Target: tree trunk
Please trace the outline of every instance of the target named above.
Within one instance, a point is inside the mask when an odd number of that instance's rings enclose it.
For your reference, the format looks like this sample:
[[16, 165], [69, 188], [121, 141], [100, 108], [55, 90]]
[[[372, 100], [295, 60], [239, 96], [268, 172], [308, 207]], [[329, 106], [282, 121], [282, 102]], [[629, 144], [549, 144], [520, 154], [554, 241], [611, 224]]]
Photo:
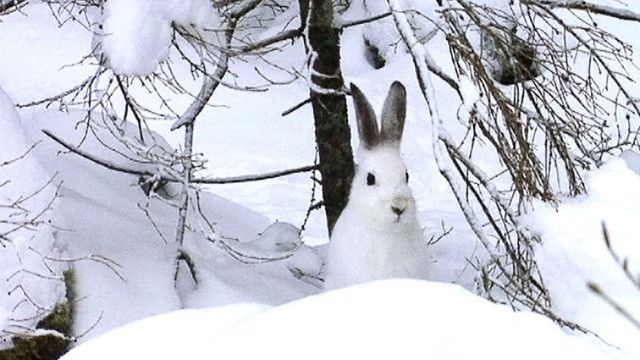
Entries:
[[303, 24], [308, 20], [308, 45], [307, 52], [314, 54], [311, 58], [313, 62], [310, 66], [312, 70], [310, 96], [314, 115], [316, 142], [319, 154], [320, 168], [322, 179], [322, 190], [329, 234], [343, 209], [347, 203], [351, 181], [354, 172], [353, 155], [350, 141], [351, 137], [347, 114], [346, 97], [343, 91], [344, 85], [340, 67], [340, 31], [334, 26], [333, 17], [333, 5], [331, 0], [300, 0], [301, 17]]

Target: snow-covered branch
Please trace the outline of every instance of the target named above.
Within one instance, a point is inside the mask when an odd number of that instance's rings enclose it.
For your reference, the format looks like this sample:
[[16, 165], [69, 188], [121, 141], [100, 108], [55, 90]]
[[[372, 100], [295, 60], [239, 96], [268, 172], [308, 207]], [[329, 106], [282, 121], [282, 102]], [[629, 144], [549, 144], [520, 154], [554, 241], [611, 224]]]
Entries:
[[218, 178], [199, 178], [192, 180], [193, 183], [206, 184], [227, 184], [236, 183], [257, 181], [275, 178], [288, 175], [299, 173], [307, 172], [317, 170], [318, 166], [316, 165], [308, 165], [300, 167], [284, 170], [270, 172], [257, 175], [246, 175], [230, 177]]
[[[153, 172], [115, 163], [96, 156], [76, 147], [55, 135], [48, 130], [42, 130], [45, 134], [71, 152], [108, 169], [118, 172], [150, 178], [153, 177], [155, 181], [163, 181], [181, 183], [183, 180], [179, 178], [165, 175], [161, 175]], [[248, 182], [270, 179], [293, 174], [312, 171], [317, 169], [317, 165], [309, 165], [290, 169], [276, 171], [260, 174], [244, 175], [229, 177], [212, 177], [194, 178], [189, 181], [193, 184], [226, 184]]]
[[274, 44], [285, 41], [289, 40], [293, 40], [303, 35], [303, 29], [298, 28], [296, 29], [292, 29], [279, 33], [276, 35], [256, 42], [250, 43], [244, 46], [234, 50], [237, 54], [244, 53], [249, 53], [257, 50], [262, 49]]
[[[227, 71], [229, 61], [233, 53], [231, 45], [238, 21], [244, 16], [257, 7], [263, 0], [251, 0], [233, 7], [233, 9], [226, 13], [227, 20], [223, 22], [224, 30], [224, 43], [217, 59], [215, 69], [212, 74], [206, 74], [203, 80], [203, 84], [199, 92], [194, 100], [188, 108], [172, 126], [171, 129], [175, 130], [189, 123], [193, 123], [204, 108], [215, 91]], [[277, 38], [273, 42], [280, 41], [283, 39]], [[286, 36], [293, 36], [289, 34]]]
[[616, 18], [623, 20], [635, 21], [640, 22], [640, 14], [630, 10], [609, 6], [597, 4], [583, 0], [521, 0], [521, 3], [525, 5], [542, 5], [551, 8], [561, 8], [573, 10], [583, 10], [591, 13], [603, 15]]
[[241, 4], [234, 4], [229, 12], [226, 13], [227, 18], [231, 19], [232, 21], [236, 21], [244, 16], [253, 10], [264, 1], [262, 0], [249, 0], [242, 2], [238, 2]]
[[19, 9], [27, 4], [28, 0], [9, 0], [7, 1], [0, 1], [0, 15], [8, 14], [8, 13], [19, 10]]
[[[176, 130], [188, 124], [192, 124], [200, 113], [204, 108], [220, 83], [226, 72], [228, 67], [228, 62], [230, 58], [230, 54], [226, 51], [222, 51], [216, 64], [216, 67], [212, 75], [203, 77], [203, 84], [199, 92], [194, 100], [187, 109], [173, 125], [172, 124], [171, 130]], [[235, 22], [231, 22], [225, 33], [226, 45], [227, 49], [230, 45], [234, 30]]]
[[278, 252], [263, 250], [257, 248], [249, 244], [245, 244], [234, 239], [225, 238], [219, 237], [217, 241], [220, 247], [237, 260], [248, 264], [278, 261], [287, 259], [293, 256], [301, 245], [300, 243], [294, 248], [290, 250]]

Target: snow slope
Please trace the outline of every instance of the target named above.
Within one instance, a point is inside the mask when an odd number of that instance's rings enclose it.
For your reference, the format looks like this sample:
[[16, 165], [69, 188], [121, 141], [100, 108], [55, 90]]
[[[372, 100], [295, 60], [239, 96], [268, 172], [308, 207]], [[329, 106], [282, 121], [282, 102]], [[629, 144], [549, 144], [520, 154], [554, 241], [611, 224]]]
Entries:
[[[231, 257], [218, 245], [204, 239], [204, 235], [198, 232], [191, 232], [185, 242], [185, 247], [198, 267], [198, 276], [201, 281], [196, 290], [187, 282], [184, 287], [176, 289], [173, 281], [177, 248], [173, 241], [177, 210], [158, 199], [149, 199], [137, 184], [136, 176], [112, 172], [74, 154], [61, 153], [61, 146], [44, 136], [40, 129], [48, 129], [69, 143], [80, 144], [83, 150], [106, 159], [125, 165], [146, 166], [104, 148], [103, 143], [116, 150], [123, 151], [123, 146], [111, 138], [106, 130], [92, 132], [85, 138], [84, 127], [75, 127], [87, 113], [77, 111], [68, 113], [49, 112], [39, 113], [26, 120], [33, 141], [45, 139], [36, 152], [50, 173], [60, 173], [61, 192], [52, 220], [58, 229], [56, 236], [68, 258], [74, 259], [79, 299], [74, 320], [74, 332], [79, 335], [91, 330], [82, 341], [136, 319], [184, 307], [200, 307], [250, 301], [272, 304], [279, 304], [315, 292], [315, 288], [294, 278], [283, 262], [275, 264], [244, 264]], [[268, 219], [250, 210], [204, 191], [201, 195], [202, 211], [213, 221], [220, 236], [232, 237], [244, 242], [255, 240], [270, 223]], [[169, 187], [169, 193], [176, 195], [178, 191]], [[160, 141], [159, 146], [169, 146]]]
[[62, 271], [67, 267], [64, 263], [48, 261], [42, 258], [60, 256], [50, 223], [52, 215], [50, 209], [56, 197], [56, 184], [61, 180], [47, 172], [39, 160], [30, 149], [33, 143], [29, 141], [12, 101], [0, 86], [0, 129], [11, 136], [3, 136], [0, 144], [0, 280], [0, 350], [9, 344], [5, 331], [20, 332], [31, 330], [59, 302], [63, 300], [65, 293], [65, 287], [62, 279]]
[[256, 305], [236, 305], [224, 308], [179, 311], [136, 322], [88, 342], [68, 353], [62, 360], [96, 359], [180, 358], [197, 359], [221, 358], [230, 359], [268, 358], [289, 359], [335, 359], [360, 358], [466, 360], [479, 359], [509, 360], [516, 356], [520, 359], [571, 359], [591, 360], [607, 358], [598, 349], [564, 333], [547, 318], [525, 312], [513, 313], [509, 308], [486, 301], [455, 285], [411, 280], [386, 280], [356, 286], [309, 297], [278, 307], [261, 311]]

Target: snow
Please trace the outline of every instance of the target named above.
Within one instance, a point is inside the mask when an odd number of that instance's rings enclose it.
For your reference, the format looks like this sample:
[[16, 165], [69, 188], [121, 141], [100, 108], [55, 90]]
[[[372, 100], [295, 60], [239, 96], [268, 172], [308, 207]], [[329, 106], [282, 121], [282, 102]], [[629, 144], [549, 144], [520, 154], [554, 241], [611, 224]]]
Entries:
[[472, 107], [476, 101], [480, 100], [481, 96], [477, 88], [473, 83], [471, 79], [466, 76], [460, 76], [459, 86], [460, 92], [462, 96], [464, 103], [468, 108]]
[[85, 29], [80, 25], [73, 22], [66, 23], [63, 32], [47, 6], [28, 6], [10, 16], [3, 16], [0, 22], [0, 28], [2, 47], [2, 71], [0, 71], [0, 85], [15, 103], [26, 103], [62, 92], [84, 80], [92, 72], [89, 68], [69, 65], [77, 62], [91, 52], [91, 43]]
[[301, 244], [299, 230], [298, 228], [291, 224], [282, 222], [276, 222], [260, 233], [259, 238], [254, 241], [257, 247], [266, 250], [274, 251], [275, 250], [281, 250], [290, 251], [298, 248]]
[[611, 297], [636, 319], [640, 319], [640, 292], [624, 274], [621, 267], [607, 249], [603, 235], [602, 224], [606, 225], [610, 238], [612, 251], [622, 259], [627, 259], [631, 274], [640, 274], [640, 244], [635, 223], [640, 212], [640, 176], [629, 169], [623, 159], [614, 159], [590, 174], [587, 183], [589, 195], [566, 200], [556, 209], [540, 205], [530, 217], [529, 226], [542, 235], [542, 243], [535, 251], [536, 259], [556, 307], [560, 315], [577, 323], [596, 333], [606, 341], [629, 351], [640, 353], [640, 347], [637, 342], [640, 330], [622, 316], [599, 296], [588, 289], [587, 284], [594, 283], [606, 294]]
[[[92, 329], [80, 342], [137, 319], [185, 307], [201, 307], [251, 301], [276, 305], [316, 292], [316, 288], [294, 278], [285, 263], [245, 264], [230, 256], [221, 244], [202, 240], [200, 230], [190, 233], [185, 242], [185, 248], [198, 267], [199, 286], [193, 290], [190, 278], [182, 281], [177, 292], [173, 280], [175, 268], [176, 245], [172, 243], [177, 210], [159, 201], [148, 198], [138, 185], [136, 176], [111, 172], [73, 154], [60, 154], [60, 145], [45, 140], [37, 152], [50, 173], [58, 173], [62, 182], [61, 193], [52, 221], [63, 230], [57, 233], [57, 240], [65, 245], [65, 252], [70, 259], [78, 259], [73, 263], [80, 300], [76, 306], [77, 312], [74, 318], [74, 333], [80, 334]], [[266, 217], [210, 193], [201, 193], [202, 211], [215, 222], [215, 236], [250, 243], [257, 239], [264, 242], [275, 241], [269, 234], [274, 231], [286, 234], [290, 237], [281, 239], [292, 241], [290, 228], [280, 225], [264, 232], [267, 236], [261, 238], [257, 235], [271, 224]], [[48, 112], [38, 113], [28, 118], [32, 139], [45, 138], [40, 129], [45, 128], [73, 144], [78, 144], [84, 135], [84, 128], [74, 126], [84, 118], [85, 112], [77, 111], [68, 113]], [[145, 168], [133, 158], [124, 158], [114, 151], [105, 150], [101, 141], [117, 151], [125, 151], [124, 145], [113, 139], [107, 129], [96, 129], [82, 143], [81, 149], [118, 163]], [[169, 186], [168, 193], [176, 195], [179, 189]], [[108, 262], [91, 260], [97, 257], [106, 257]], [[169, 146], [158, 138], [157, 147]], [[204, 226], [194, 219], [192, 227]], [[243, 244], [257, 252], [260, 247]], [[158, 137], [146, 131], [145, 138]], [[150, 220], [143, 209], [152, 215]]]
[[168, 59], [170, 47], [173, 35], [172, 22], [182, 25], [202, 27], [214, 25], [217, 14], [211, 3], [205, 0], [191, 0], [187, 1], [171, 0], [110, 0], [104, 4], [102, 22], [98, 25], [95, 33], [94, 44], [99, 44], [101, 53], [105, 56], [111, 68], [116, 74], [133, 75], [147, 75], [153, 73], [160, 64]]
[[110, 66], [117, 74], [138, 75], [144, 75], [153, 72], [159, 64], [168, 57], [172, 31], [170, 20], [163, 17], [161, 11], [164, 4], [154, 1], [109, 0], [104, 6], [105, 18], [102, 24], [101, 49], [108, 60]]
[[[268, 306], [248, 303], [244, 303], [203, 309], [184, 309], [159, 315], [130, 323], [114, 331], [105, 334], [77, 348], [72, 352], [64, 356], [63, 359], [112, 359], [115, 353], [120, 359], [140, 359], [155, 358], [160, 359], [203, 358], [210, 357], [214, 349], [209, 347], [210, 341], [239, 323], [266, 310]], [[188, 339], [191, 344], [183, 343]]]
[[[53, 177], [43, 167], [30, 149], [31, 143], [21, 125], [21, 120], [10, 99], [0, 87], [0, 128], [12, 136], [5, 136], [0, 143], [0, 218], [0, 234], [6, 235], [6, 240], [0, 237], [0, 308], [0, 329], [21, 333], [32, 331], [37, 323], [59, 302], [64, 298], [65, 287], [61, 279], [64, 264], [45, 261], [43, 257], [56, 257], [60, 253], [56, 247], [52, 229], [47, 225], [50, 219], [49, 207], [51, 202], [55, 197], [55, 184], [48, 181]], [[0, 331], [0, 350], [8, 345], [6, 335]], [[33, 224], [25, 227], [18, 227], [12, 222], [28, 222]], [[18, 158], [24, 155], [21, 159], [2, 166], [3, 162]], [[8, 207], [17, 202], [18, 207]]]
[[[408, 89], [408, 113], [402, 153], [411, 174], [411, 183], [426, 238], [449, 234], [429, 248], [429, 282], [403, 280], [373, 283], [319, 295], [324, 268], [326, 233], [323, 212], [313, 212], [303, 233], [298, 231], [305, 218], [313, 181], [307, 173], [254, 183], [212, 186], [200, 193], [204, 213], [213, 221], [213, 231], [192, 211], [193, 227], [182, 250], [172, 244], [177, 210], [158, 198], [147, 198], [134, 176], [111, 172], [64, 150], [41, 133], [45, 128], [75, 145], [85, 136], [84, 110], [61, 111], [37, 107], [16, 111], [12, 105], [52, 96], [83, 81], [95, 68], [85, 65], [66, 67], [90, 53], [93, 34], [71, 21], [59, 27], [46, 4], [32, 2], [20, 12], [1, 18], [0, 84], [12, 98], [0, 95], [0, 163], [21, 153], [38, 140], [43, 140], [30, 156], [10, 167], [0, 167], [0, 183], [6, 176], [17, 180], [14, 187], [0, 187], [1, 196], [27, 193], [54, 174], [63, 186], [49, 218], [55, 226], [14, 237], [11, 246], [0, 249], [0, 279], [9, 278], [18, 266], [17, 259], [36, 272], [48, 272], [28, 246], [71, 262], [56, 263], [56, 273], [71, 265], [76, 271], [78, 297], [73, 334], [85, 334], [67, 359], [202, 357], [237, 357], [268, 354], [277, 357], [425, 357], [448, 359], [525, 358], [638, 359], [638, 330], [585, 286], [593, 281], [638, 319], [638, 294], [605, 248], [600, 223], [605, 219], [615, 253], [628, 261], [634, 275], [640, 263], [635, 223], [639, 212], [638, 175], [638, 153], [626, 153], [589, 174], [589, 195], [563, 200], [556, 209], [538, 203], [535, 211], [522, 220], [543, 239], [535, 254], [558, 315], [574, 320], [603, 338], [565, 331], [539, 316], [489, 303], [469, 293], [476, 289], [474, 266], [488, 257], [469, 229], [436, 165], [426, 106], [416, 84], [413, 62], [398, 43], [391, 16], [380, 23], [385, 29], [363, 26], [344, 29], [342, 55], [345, 80], [359, 84], [373, 104], [382, 104], [390, 83], [400, 79]], [[311, 108], [306, 106], [284, 118], [279, 114], [309, 96], [306, 82], [298, 80], [284, 86], [273, 86], [266, 92], [246, 92], [220, 87], [196, 124], [195, 150], [209, 160], [203, 176], [232, 176], [277, 170], [312, 164], [315, 155]], [[144, 0], [110, 0], [105, 3], [101, 41], [116, 73], [150, 75], [163, 60], [171, 59], [174, 71], [191, 91], [196, 93], [201, 81], [192, 81], [189, 66], [179, 66], [178, 56], [168, 51], [171, 20], [186, 26], [194, 33], [218, 23], [210, 1]], [[304, 67], [303, 45], [298, 40], [282, 49], [231, 64], [231, 77], [240, 84], [263, 85], [265, 76], [285, 83], [291, 75], [265, 65], [268, 60], [294, 72]], [[40, 304], [50, 307], [64, 295], [62, 283], [23, 274], [10, 279], [23, 281]], [[460, 104], [454, 91], [433, 76], [433, 92], [438, 95], [438, 110], [455, 137]], [[21, 307], [11, 312], [22, 297], [5, 295], [15, 283], [0, 282], [0, 325], [5, 331], [15, 318], [32, 318], [34, 308]], [[149, 121], [159, 148], [170, 152], [181, 146], [182, 132], [170, 132], [171, 121]], [[108, 152], [91, 133], [81, 149], [119, 164], [155, 171], [155, 167]], [[455, 76], [444, 37], [438, 36], [424, 40], [434, 62], [446, 73]], [[376, 71], [365, 61], [363, 36], [378, 45], [388, 57], [386, 66]], [[174, 284], [176, 251], [185, 250], [197, 265], [198, 286], [185, 270]], [[369, 1], [370, 9], [355, 1], [341, 22], [387, 11], [386, 1]], [[296, 12], [290, 11], [268, 23], [262, 37], [285, 28]], [[480, 96], [467, 77], [459, 78], [466, 106]], [[146, 106], [166, 110], [142, 88], [131, 88]], [[632, 25], [599, 19], [598, 23], [626, 35]], [[402, 7], [417, 6], [431, 14], [436, 2], [397, 1]], [[426, 36], [435, 25], [419, 17], [408, 18]], [[176, 109], [185, 109], [193, 98], [177, 95], [167, 101]], [[118, 150], [125, 149], [102, 127], [96, 135]], [[137, 129], [131, 123], [124, 136], [134, 145]], [[478, 157], [482, 167], [501, 168], [493, 159]], [[51, 188], [31, 205], [42, 206]], [[179, 190], [174, 184], [165, 188], [170, 196]], [[265, 257], [277, 257], [279, 261], [265, 263]], [[232, 254], [234, 248], [244, 255], [236, 258]]]
[[[398, 50], [398, 33], [391, 17], [386, 17], [377, 22], [365, 25], [362, 35], [370, 44], [378, 49], [381, 57], [387, 60], [393, 59], [394, 55]], [[398, 3], [398, 8], [402, 10], [407, 10], [407, 15], [408, 19], [416, 31], [416, 37], [425, 42], [430, 39], [429, 33], [433, 30], [434, 25], [426, 16], [417, 15], [416, 10], [428, 16], [433, 16], [434, 10], [437, 6], [436, 2], [430, 2], [410, 0], [403, 0]], [[369, 1], [362, 4], [355, 4], [343, 15], [345, 19], [348, 18], [361, 19], [363, 12], [368, 17], [376, 16], [388, 12], [389, 8], [387, 1]], [[343, 18], [342, 22], [347, 22]]]
[[504, 360], [512, 359], [515, 353], [521, 359], [559, 359], [569, 357], [584, 360], [605, 359], [605, 355], [596, 348], [564, 333], [546, 317], [527, 313], [514, 313], [507, 307], [488, 302], [455, 285], [411, 280], [387, 280], [374, 282], [308, 297], [282, 306], [262, 310], [254, 305], [237, 305], [224, 308], [181, 311], [162, 315], [131, 324], [88, 342], [68, 353], [62, 360], [96, 359], [175, 358], [204, 359], [210, 358], [241, 359], [265, 357], [283, 359], [388, 358], [416, 359], [431, 358], [445, 360], [486, 359]]
[[164, 0], [163, 6], [165, 15], [173, 21], [186, 26], [192, 26], [200, 28], [210, 28], [216, 26], [219, 20], [217, 11], [211, 1], [205, 0]]

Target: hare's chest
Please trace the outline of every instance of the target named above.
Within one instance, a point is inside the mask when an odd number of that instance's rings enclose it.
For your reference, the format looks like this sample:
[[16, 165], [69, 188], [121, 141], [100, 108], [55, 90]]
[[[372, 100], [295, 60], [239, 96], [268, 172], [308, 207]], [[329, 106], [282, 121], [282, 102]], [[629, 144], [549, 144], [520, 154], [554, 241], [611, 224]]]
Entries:
[[424, 242], [418, 225], [406, 227], [403, 231], [377, 231], [371, 226], [362, 226], [356, 221], [343, 221], [350, 220], [347, 213], [338, 220], [334, 232], [334, 236], [330, 242], [328, 258], [328, 288], [334, 288], [368, 281], [392, 278], [424, 278], [426, 263], [426, 251]]
[[420, 277], [421, 268], [427, 265], [422, 262], [424, 250], [416, 240], [407, 237], [391, 238], [387, 236], [376, 239], [371, 239], [369, 246], [364, 247], [361, 260], [362, 266], [368, 269], [369, 275], [372, 279], [376, 279], [413, 277]]

